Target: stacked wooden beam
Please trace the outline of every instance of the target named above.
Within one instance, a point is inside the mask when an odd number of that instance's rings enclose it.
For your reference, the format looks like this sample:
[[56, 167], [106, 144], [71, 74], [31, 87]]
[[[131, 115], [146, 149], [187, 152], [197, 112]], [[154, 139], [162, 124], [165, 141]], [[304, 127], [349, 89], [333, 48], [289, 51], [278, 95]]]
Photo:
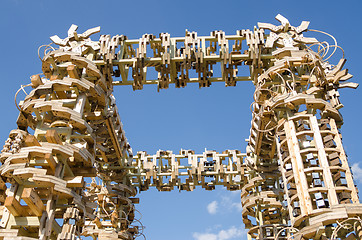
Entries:
[[206, 151], [202, 154], [196, 154], [191, 150], [181, 150], [179, 154], [175, 154], [171, 151], [166, 151], [160, 150], [154, 155], [149, 155], [145, 152], [139, 152], [134, 156], [134, 160], [128, 170], [127, 176], [130, 177], [131, 184], [138, 187], [142, 191], [147, 190], [150, 186], [154, 186], [160, 191], [172, 191], [176, 186], [180, 190], [192, 191], [197, 186], [201, 186], [206, 190], [214, 190], [217, 185], [225, 186], [229, 190], [240, 190], [245, 183], [245, 166], [243, 159], [245, 155], [236, 150], [227, 150], [222, 153], [214, 151]]

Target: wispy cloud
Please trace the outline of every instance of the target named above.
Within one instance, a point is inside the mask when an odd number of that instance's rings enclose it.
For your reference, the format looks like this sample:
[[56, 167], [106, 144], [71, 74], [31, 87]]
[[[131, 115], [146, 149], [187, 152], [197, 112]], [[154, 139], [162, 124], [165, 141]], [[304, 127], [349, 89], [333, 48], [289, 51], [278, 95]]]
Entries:
[[193, 233], [193, 238], [197, 240], [218, 240], [217, 236], [216, 234], [206, 233]]
[[218, 203], [217, 201], [213, 201], [207, 205], [207, 210], [209, 214], [216, 214], [217, 212], [218, 207]]
[[235, 210], [241, 212], [242, 210], [242, 208], [239, 195], [238, 196], [237, 194], [238, 198], [237, 200], [232, 199], [235, 197], [233, 195], [229, 194], [230, 195], [225, 195], [221, 197], [221, 203], [220, 205], [224, 206], [222, 207], [233, 211]]
[[351, 166], [352, 170], [354, 179], [359, 181], [362, 182], [362, 169], [359, 165], [359, 163], [355, 163]]
[[241, 228], [238, 228], [234, 226], [232, 226], [229, 228], [224, 230], [224, 229], [217, 231], [219, 232], [213, 233], [208, 232], [204, 233], [199, 233], [197, 232], [193, 233], [193, 238], [196, 240], [226, 240], [238, 238], [246, 233], [245, 229]]
[[240, 200], [240, 191], [232, 191], [234, 192], [226, 191], [223, 190], [219, 192], [217, 200], [215, 200], [209, 203], [206, 207], [208, 213], [213, 215], [221, 213], [228, 213], [238, 211], [236, 212], [241, 212], [242, 208]]

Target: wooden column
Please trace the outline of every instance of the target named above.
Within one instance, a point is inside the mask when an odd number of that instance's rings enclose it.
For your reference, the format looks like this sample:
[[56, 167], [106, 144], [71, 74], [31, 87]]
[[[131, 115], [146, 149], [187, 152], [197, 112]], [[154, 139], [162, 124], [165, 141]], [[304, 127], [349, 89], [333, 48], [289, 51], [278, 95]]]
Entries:
[[[282, 174], [284, 189], [286, 190], [288, 184], [286, 176], [285, 177], [286, 170], [284, 166], [283, 160], [280, 151], [280, 143], [277, 138], [276, 141], [275, 139], [276, 143], [278, 156], [280, 163], [280, 170]], [[294, 222], [293, 210], [292, 207], [288, 207], [289, 216], [291, 221]], [[288, 206], [291, 206], [291, 199], [288, 194], [285, 190], [285, 193]]]
[[304, 172], [303, 160], [300, 154], [300, 150], [298, 140], [296, 136], [296, 131], [294, 123], [292, 120], [284, 122], [284, 127], [286, 134], [289, 152], [292, 164], [293, 171], [299, 202], [301, 211], [301, 215], [308, 215], [313, 211], [311, 199], [308, 190], [308, 185], [305, 173]]
[[329, 188], [328, 189], [328, 197], [329, 203], [331, 206], [339, 204], [335, 188], [335, 184], [334, 184], [328, 161], [324, 147], [322, 137], [320, 133], [317, 119], [315, 116], [311, 116], [309, 120], [310, 120], [310, 126], [313, 133], [314, 138], [317, 150], [318, 150], [318, 157], [320, 165], [323, 169], [323, 176], [325, 187]]
[[341, 161], [342, 165], [346, 172], [345, 173], [345, 177], [347, 182], [347, 186], [351, 189], [351, 199], [353, 203], [359, 203], [359, 199], [357, 190], [353, 181], [353, 177], [348, 163], [346, 154], [343, 147], [342, 140], [339, 133], [336, 123], [334, 119], [330, 119], [330, 123], [331, 129], [335, 134], [334, 140], [337, 146], [337, 150], [339, 151], [339, 157]]

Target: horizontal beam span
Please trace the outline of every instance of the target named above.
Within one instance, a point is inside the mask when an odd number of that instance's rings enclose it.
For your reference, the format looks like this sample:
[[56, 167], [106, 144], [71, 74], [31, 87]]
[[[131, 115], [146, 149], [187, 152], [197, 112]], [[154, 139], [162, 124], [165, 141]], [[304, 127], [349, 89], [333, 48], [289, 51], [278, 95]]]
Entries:
[[[163, 61], [161, 57], [147, 57], [143, 60], [144, 62], [146, 67], [148, 66], [161, 65]], [[137, 62], [137, 58], [128, 58], [124, 59], [120, 59], [111, 61], [113, 65], [128, 65], [132, 66], [133, 64]], [[250, 54], [231, 54], [230, 59], [230, 60], [235, 61], [241, 60], [244, 61], [248, 60], [252, 60], [252, 58], [248, 55]], [[220, 55], [213, 55], [209, 56], [203, 56], [203, 60], [205, 61], [209, 61], [220, 62], [224, 60]], [[186, 59], [183, 57], [173, 57], [169, 59], [172, 62], [182, 62]], [[276, 57], [271, 54], [261, 54], [260, 57], [262, 59], [271, 59]], [[93, 62], [98, 66], [102, 66], [107, 63], [103, 60], [94, 60]]]
[[[155, 187], [161, 191], [170, 191], [176, 187], [180, 190], [192, 191], [197, 186], [201, 186], [207, 190], [214, 190], [216, 185], [222, 185], [226, 187], [230, 190], [240, 190], [245, 183], [245, 177], [246, 167], [244, 163], [245, 153], [241, 153], [237, 150], [227, 150], [222, 153], [214, 151], [206, 151], [201, 154], [196, 154], [190, 150], [181, 150], [179, 154], [175, 154], [171, 151], [165, 151], [159, 150], [155, 155], [149, 155], [143, 151], [137, 153], [134, 157], [131, 165], [122, 169], [125, 169], [132, 185], [139, 187], [140, 190], [146, 190], [150, 187]], [[110, 170], [114, 168], [103, 166]]]
[[[119, 86], [126, 85], [132, 85], [134, 81], [113, 81], [113, 85]], [[239, 76], [241, 77], [237, 77], [233, 80], [238, 81], [250, 81], [253, 79], [249, 76]], [[159, 84], [160, 80], [158, 79], [154, 79], [152, 80], [147, 80], [143, 82], [144, 85]], [[211, 82], [224, 82], [224, 80], [220, 77], [213, 77], [208, 79]], [[198, 78], [189, 78], [188, 82], [186, 83], [198, 83], [200, 79]], [[174, 84], [177, 82], [170, 80], [169, 84]]]

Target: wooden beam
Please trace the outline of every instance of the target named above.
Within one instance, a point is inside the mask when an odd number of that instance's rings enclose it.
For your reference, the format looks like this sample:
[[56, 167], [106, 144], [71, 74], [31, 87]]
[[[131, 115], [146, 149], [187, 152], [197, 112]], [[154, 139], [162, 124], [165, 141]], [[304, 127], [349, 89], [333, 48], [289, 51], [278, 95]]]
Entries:
[[106, 123], [108, 132], [111, 138], [111, 140], [113, 144], [114, 148], [116, 152], [116, 154], [119, 159], [119, 161], [122, 157], [121, 149], [119, 144], [117, 136], [114, 130], [114, 129], [111, 117], [110, 117], [106, 119]]
[[84, 187], [84, 183], [85, 184], [83, 176], [77, 176], [72, 178], [71, 177], [68, 181], [66, 177], [65, 180], [67, 180], [66, 187], [73, 188], [80, 188]]
[[28, 213], [24, 210], [24, 206], [21, 205], [17, 199], [13, 196], [8, 196], [5, 201], [4, 205], [10, 212], [13, 216], [26, 216], [27, 214]]
[[38, 86], [43, 84], [43, 83], [40, 76], [38, 75], [34, 75], [32, 76], [31, 77], [31, 83], [33, 88], [39, 87]]
[[28, 134], [30, 135], [28, 135], [25, 137], [25, 141], [24, 142], [27, 147], [36, 146], [41, 146], [36, 137], [32, 135]]
[[56, 168], [57, 163], [54, 159], [52, 153], [46, 153], [45, 155], [45, 159], [47, 162], [49, 166], [53, 171], [54, 172]]
[[284, 128], [286, 132], [286, 135], [288, 143], [288, 147], [290, 156], [292, 163], [295, 182], [297, 188], [297, 192], [301, 210], [301, 214], [307, 216], [312, 212], [312, 204], [310, 196], [308, 190], [308, 184], [304, 170], [303, 162], [302, 158], [300, 154], [300, 150], [298, 140], [296, 136], [296, 132], [293, 120], [289, 120], [284, 123]]
[[331, 205], [335, 205], [339, 204], [335, 188], [335, 186], [329, 166], [328, 160], [326, 154], [324, 147], [324, 145], [321, 134], [320, 133], [317, 119], [315, 116], [311, 116], [309, 120], [310, 120], [310, 126], [313, 133], [315, 143], [318, 150], [318, 158], [320, 165], [323, 169], [323, 178], [325, 186], [326, 187], [328, 188], [328, 196], [329, 204]]
[[25, 201], [30, 208], [33, 213], [37, 216], [42, 216], [43, 212], [45, 209], [44, 205], [42, 201], [36, 192], [31, 188], [24, 188], [21, 198]]
[[72, 64], [68, 66], [67, 69], [68, 74], [70, 78], [79, 79], [79, 75], [77, 71], [77, 67], [73, 64]]
[[343, 147], [342, 141], [338, 128], [334, 119], [330, 119], [330, 123], [331, 129], [335, 134], [334, 141], [336, 142], [338, 151], [339, 151], [339, 157], [341, 161], [342, 165], [346, 172], [345, 173], [346, 177], [347, 185], [351, 190], [351, 195], [353, 203], [360, 203], [357, 189], [354, 183], [352, 173], [348, 163], [347, 156]]
[[54, 129], [50, 129], [46, 131], [46, 136], [45, 134], [46, 139], [49, 143], [53, 143], [61, 145], [63, 145], [63, 143], [56, 130]]

